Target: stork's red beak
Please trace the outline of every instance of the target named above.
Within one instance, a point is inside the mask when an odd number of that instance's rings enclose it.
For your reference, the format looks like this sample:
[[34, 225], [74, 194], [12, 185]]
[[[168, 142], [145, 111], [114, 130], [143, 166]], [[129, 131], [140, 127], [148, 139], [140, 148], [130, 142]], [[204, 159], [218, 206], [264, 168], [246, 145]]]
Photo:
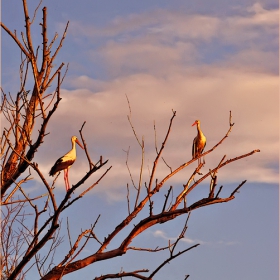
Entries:
[[80, 143], [78, 139], [76, 139], [75, 142], [83, 149], [84, 149], [83, 145]]
[[196, 121], [191, 125], [193, 126], [197, 124], [197, 121]]

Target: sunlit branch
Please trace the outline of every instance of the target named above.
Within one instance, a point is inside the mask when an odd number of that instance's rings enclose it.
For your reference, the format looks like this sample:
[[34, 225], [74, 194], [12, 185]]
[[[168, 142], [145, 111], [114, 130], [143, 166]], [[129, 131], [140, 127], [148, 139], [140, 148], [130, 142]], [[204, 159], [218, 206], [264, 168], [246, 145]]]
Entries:
[[30, 54], [28, 52], [21, 43], [17, 37], [16, 34], [12, 33], [2, 22], [0, 23], [2, 28], [10, 35], [22, 51], [26, 56], [27, 57], [30, 59]]
[[152, 170], [149, 182], [148, 189], [150, 193], [152, 186], [152, 185], [154, 178], [155, 173], [158, 161], [162, 153], [168, 138], [171, 130], [173, 119], [174, 119], [176, 115], [176, 111], [173, 111], [173, 115], [170, 120], [169, 126], [164, 140], [160, 149], [157, 155], [157, 156], [154, 161]]
[[80, 130], [79, 131], [82, 141], [86, 156], [88, 160], [89, 165], [89, 169], [90, 171], [93, 166], [94, 168], [94, 165], [90, 157], [87, 149], [87, 145], [83, 136], [82, 132], [83, 128], [86, 123], [86, 122], [85, 120]]

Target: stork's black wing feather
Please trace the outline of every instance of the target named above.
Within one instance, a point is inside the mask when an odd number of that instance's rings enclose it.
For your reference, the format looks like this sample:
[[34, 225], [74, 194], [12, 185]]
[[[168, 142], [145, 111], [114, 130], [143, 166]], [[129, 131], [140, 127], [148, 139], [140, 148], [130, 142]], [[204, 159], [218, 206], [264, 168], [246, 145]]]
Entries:
[[54, 176], [58, 171], [63, 170], [58, 168], [59, 166], [60, 164], [61, 166], [62, 161], [62, 157], [58, 159], [55, 163], [51, 169], [49, 173], [50, 176]]

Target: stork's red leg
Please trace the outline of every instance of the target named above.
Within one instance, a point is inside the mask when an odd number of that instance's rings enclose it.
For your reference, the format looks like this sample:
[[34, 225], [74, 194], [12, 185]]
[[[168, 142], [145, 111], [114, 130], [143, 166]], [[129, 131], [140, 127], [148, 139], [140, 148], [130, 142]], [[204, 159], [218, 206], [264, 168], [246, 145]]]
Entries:
[[64, 178], [66, 190], [66, 193], [69, 189], [68, 174], [68, 169], [64, 169]]
[[69, 170], [68, 167], [66, 172], [67, 176], [67, 180], [68, 192], [70, 190], [69, 177], [68, 176]]
[[66, 174], [66, 170], [64, 168], [64, 178], [66, 191], [67, 193], [67, 187]]

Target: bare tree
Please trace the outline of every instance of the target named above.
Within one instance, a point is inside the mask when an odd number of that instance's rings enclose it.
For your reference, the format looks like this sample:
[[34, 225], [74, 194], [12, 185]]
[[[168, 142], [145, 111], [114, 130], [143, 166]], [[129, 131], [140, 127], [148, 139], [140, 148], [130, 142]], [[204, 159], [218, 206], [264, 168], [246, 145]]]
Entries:
[[[246, 181], [241, 182], [228, 197], [220, 197], [222, 186], [216, 191], [218, 170], [231, 163], [252, 155], [260, 150], [256, 150], [227, 160], [225, 155], [218, 164], [197, 180], [196, 177], [205, 163], [200, 162], [186, 181], [182, 183], [183, 189], [175, 191], [170, 183], [173, 176], [201, 158], [211, 153], [227, 139], [233, 127], [231, 112], [229, 119], [229, 128], [224, 137], [213, 147], [197, 157], [181, 164], [174, 169], [170, 167], [163, 157], [166, 145], [170, 135], [173, 122], [176, 116], [176, 110], [172, 112], [165, 136], [160, 147], [157, 146], [156, 127], [155, 131], [155, 156], [148, 181], [143, 183], [143, 166], [145, 151], [145, 140], [139, 138], [133, 126], [129, 99], [128, 104], [130, 111], [128, 118], [132, 130], [141, 150], [141, 163], [138, 182], [133, 180], [128, 164], [129, 152], [128, 148], [126, 165], [131, 178], [131, 186], [127, 183], [127, 215], [105, 238], [95, 235], [95, 229], [98, 225], [99, 215], [94, 223], [84, 230], [71, 242], [71, 228], [67, 225], [70, 249], [65, 251], [65, 257], [54, 264], [54, 257], [59, 246], [65, 250], [61, 245], [62, 239], [60, 232], [60, 217], [75, 203], [82, 198], [106, 176], [111, 167], [108, 167], [95, 183], [87, 185], [83, 192], [79, 192], [79, 186], [86, 184], [89, 177], [107, 163], [101, 156], [99, 162], [93, 163], [87, 149], [87, 144], [83, 136], [84, 122], [79, 132], [84, 145], [89, 167], [88, 171], [65, 195], [59, 204], [53, 191], [55, 186], [57, 177], [49, 185], [37, 162], [32, 161], [36, 152], [40, 149], [47, 134], [47, 127], [61, 100], [60, 88], [67, 70], [61, 75], [64, 63], [55, 68], [54, 62], [63, 44], [69, 23], [57, 44], [58, 33], [49, 41], [47, 29], [47, 7], [42, 8], [42, 47], [33, 45], [32, 36], [32, 26], [36, 20], [36, 15], [40, 5], [36, 8], [31, 19], [29, 13], [26, 0], [22, 0], [25, 22], [25, 31], [21, 33], [21, 38], [2, 23], [1, 26], [15, 42], [21, 52], [20, 75], [20, 88], [16, 94], [2, 92], [1, 113], [5, 119], [1, 139], [1, 186], [2, 210], [1, 233], [1, 262], [3, 279], [27, 279], [30, 270], [36, 268], [41, 279], [60, 279], [65, 275], [83, 268], [97, 262], [122, 256], [129, 250], [146, 251], [153, 253], [164, 251], [169, 252], [165, 260], [151, 271], [141, 268], [127, 272], [121, 271], [111, 274], [95, 276], [95, 280], [114, 278], [121, 278], [129, 276], [139, 279], [153, 279], [159, 270], [172, 260], [194, 248], [200, 244], [178, 251], [177, 248], [187, 229], [187, 223], [191, 212], [196, 209], [218, 203], [229, 202]], [[160, 248], [139, 248], [131, 246], [132, 241], [143, 232], [154, 225], [168, 222], [182, 215], [186, 215], [186, 220], [176, 241]], [[187, 196], [206, 180], [210, 178], [209, 195], [190, 205], [186, 203]], [[32, 179], [32, 174], [36, 174], [40, 179], [44, 192], [33, 198], [25, 192], [25, 184]], [[77, 259], [92, 239], [98, 245], [98, 249], [89, 253], [84, 259]], [[154, 196], [160, 192], [165, 195], [161, 202], [161, 211], [154, 213]], [[106, 250], [125, 229], [129, 229], [119, 245], [110, 250]], [[163, 178], [156, 180], [158, 169], [162, 167], [159, 162], [164, 164], [168, 171]], [[144, 209], [148, 209], [148, 214], [140, 220], [140, 213], [144, 214]], [[27, 89], [28, 80], [33, 82], [33, 89]], [[70, 197], [75, 190], [76, 198]], [[42, 253], [42, 248], [47, 249], [47, 253]], [[39, 131], [35, 130], [35, 120]], [[131, 188], [136, 189], [132, 195]]]

